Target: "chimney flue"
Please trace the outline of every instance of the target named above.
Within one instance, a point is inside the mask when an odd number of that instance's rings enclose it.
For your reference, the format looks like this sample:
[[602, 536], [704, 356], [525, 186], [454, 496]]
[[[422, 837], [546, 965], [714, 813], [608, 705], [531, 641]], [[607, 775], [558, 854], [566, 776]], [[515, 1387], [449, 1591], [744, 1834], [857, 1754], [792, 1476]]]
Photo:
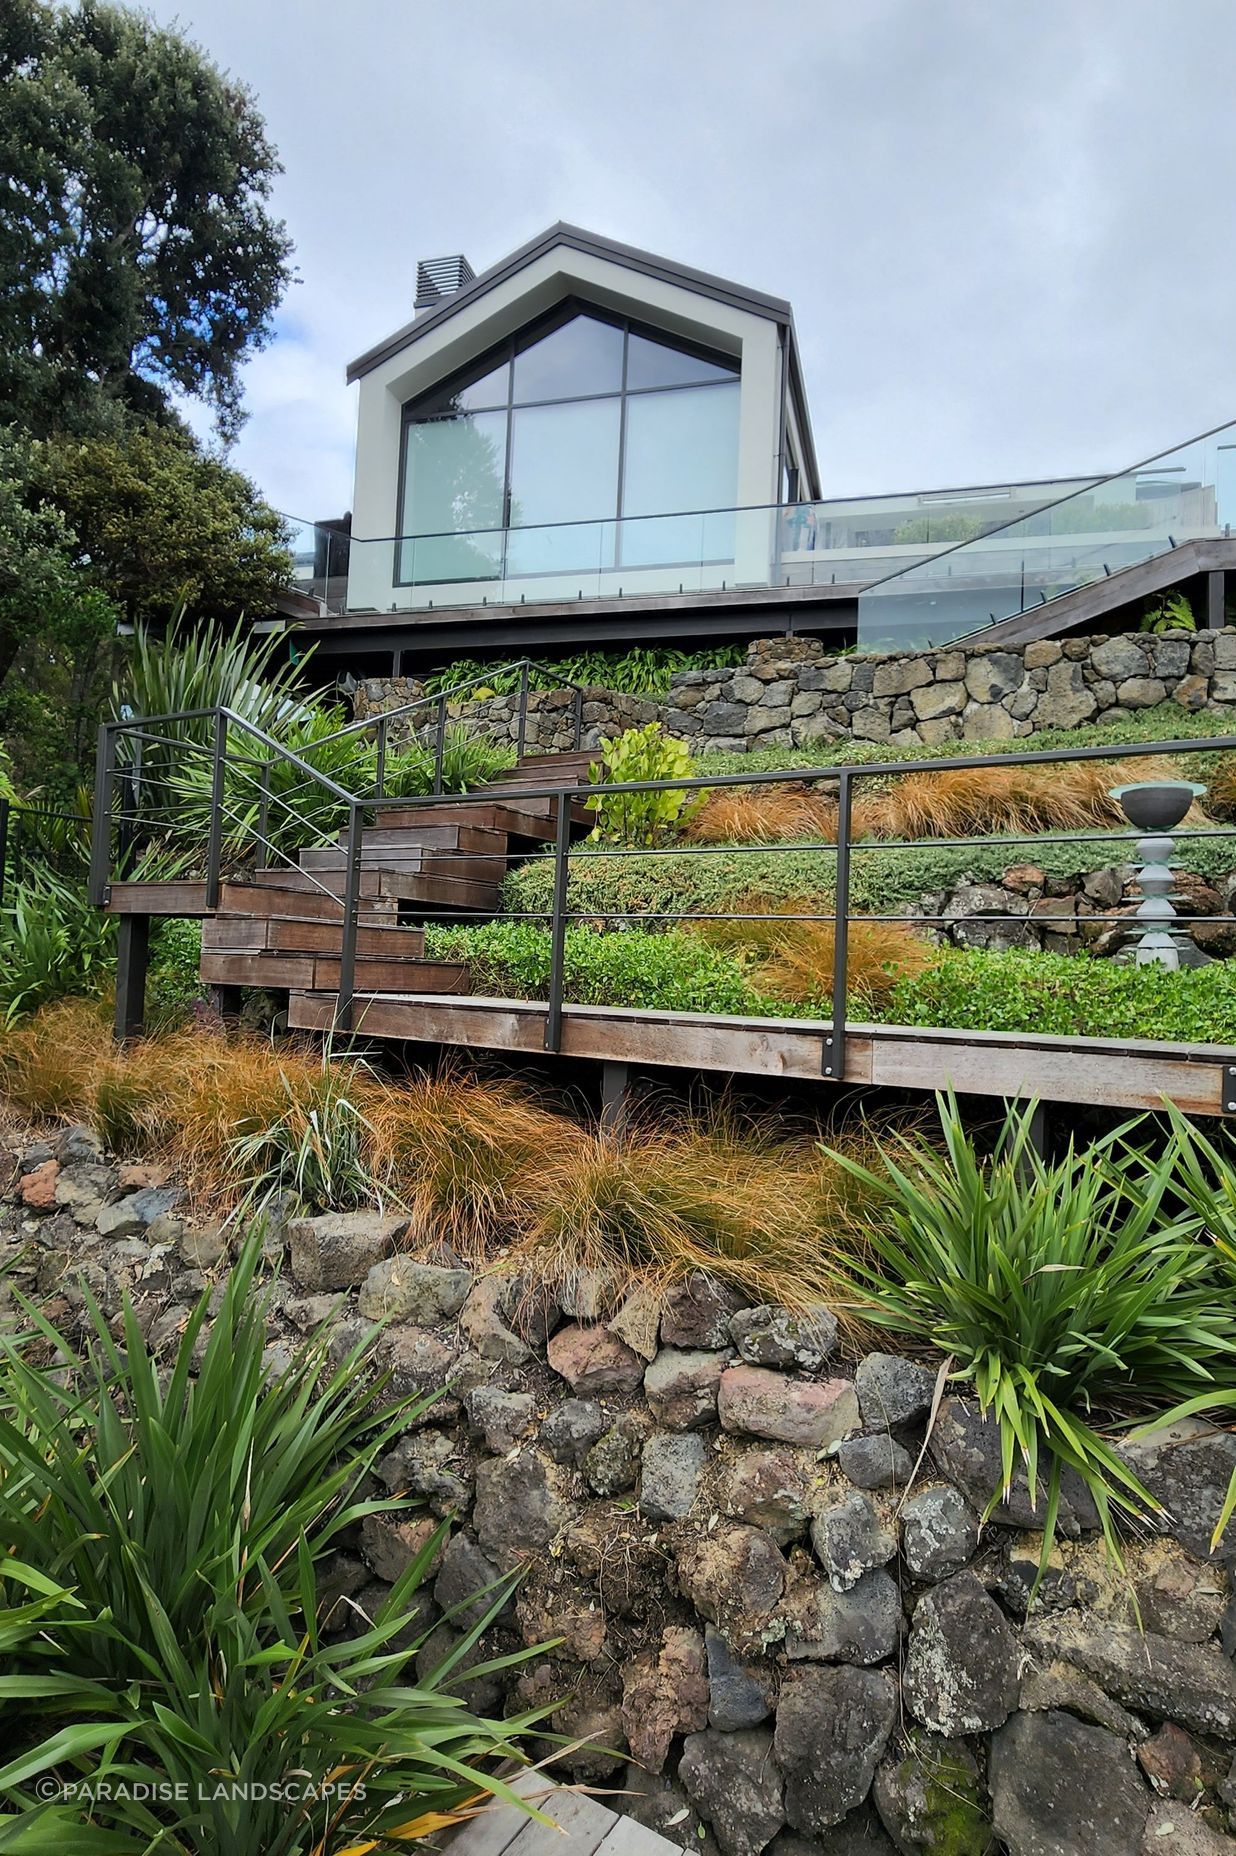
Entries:
[[418, 261], [414, 312], [418, 313], [431, 308], [456, 293], [474, 278], [475, 274], [466, 258], [462, 254], [430, 260]]

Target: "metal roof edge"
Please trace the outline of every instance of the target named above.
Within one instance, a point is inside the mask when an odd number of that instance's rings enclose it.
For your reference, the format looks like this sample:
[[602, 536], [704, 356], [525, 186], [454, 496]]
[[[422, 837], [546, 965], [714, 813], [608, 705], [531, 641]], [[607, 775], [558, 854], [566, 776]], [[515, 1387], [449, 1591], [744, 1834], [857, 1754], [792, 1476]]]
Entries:
[[613, 262], [627, 268], [787, 325], [792, 332], [792, 311], [787, 301], [612, 240], [565, 222], [558, 222], [485, 271], [435, 309], [425, 312], [348, 364], [346, 376], [349, 385], [388, 360], [554, 248], [563, 246]]

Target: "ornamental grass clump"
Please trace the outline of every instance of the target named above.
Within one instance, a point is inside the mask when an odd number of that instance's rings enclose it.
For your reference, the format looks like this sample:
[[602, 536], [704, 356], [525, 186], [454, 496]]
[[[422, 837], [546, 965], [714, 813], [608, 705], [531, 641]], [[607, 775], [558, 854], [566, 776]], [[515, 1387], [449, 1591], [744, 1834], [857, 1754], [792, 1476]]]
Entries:
[[114, 1049], [108, 1012], [100, 1000], [69, 999], [47, 1006], [22, 1023], [5, 1027], [0, 1034], [0, 1091], [13, 1110], [33, 1120], [71, 1119], [89, 1113], [95, 1075]]
[[[374, 1377], [375, 1330], [332, 1365], [325, 1328], [304, 1341], [282, 1372], [267, 1366], [269, 1300], [255, 1282], [260, 1233], [244, 1246], [212, 1321], [204, 1295], [169, 1361], [151, 1355], [128, 1304], [118, 1336], [88, 1295], [80, 1350], [27, 1304], [28, 1336], [0, 1335], [0, 1647], [4, 1652], [5, 1746], [0, 1758], [0, 1848], [252, 1856], [311, 1856], [412, 1842], [448, 1827], [490, 1795], [517, 1802], [497, 1772], [521, 1762], [538, 1713], [490, 1722], [450, 1691], [477, 1642], [510, 1597], [511, 1581], [496, 1585], [446, 1657], [434, 1657], [417, 1592], [430, 1580], [448, 1525], [428, 1523], [404, 1573], [371, 1613], [351, 1600], [342, 1630], [337, 1600], [318, 1597], [324, 1562], [368, 1516], [407, 1517], [408, 1501], [370, 1497], [372, 1466], [397, 1436], [421, 1421], [432, 1398], [384, 1399], [384, 1380]], [[500, 1671], [536, 1654], [529, 1651], [473, 1665], [469, 1677]], [[64, 1795], [70, 1786], [92, 1787], [94, 1800]], [[37, 1365], [31, 1338], [51, 1357]]]
[[890, 782], [885, 792], [862, 797], [855, 806], [855, 836], [900, 839], [1002, 834], [1012, 832], [1081, 831], [1128, 823], [1108, 790], [1124, 782], [1172, 777], [1175, 769], [1162, 757], [1145, 756], [1121, 761], [1100, 760], [1014, 766], [999, 765], [903, 775]]
[[541, 1174], [581, 1135], [571, 1120], [544, 1107], [526, 1087], [512, 1080], [476, 1078], [452, 1064], [434, 1077], [414, 1078], [398, 1089], [387, 1090], [369, 1112], [374, 1173], [394, 1200], [411, 1213], [412, 1243], [428, 1246], [444, 1242], [470, 1260], [479, 1261], [499, 1254], [522, 1235], [533, 1216]]
[[874, 1170], [839, 1152], [832, 1156], [873, 1194], [878, 1208], [868, 1227], [869, 1253], [850, 1266], [852, 1290], [869, 1322], [948, 1356], [954, 1382], [969, 1386], [999, 1429], [1002, 1471], [986, 1515], [1008, 1497], [1015, 1472], [1024, 1468], [1032, 1502], [1042, 1502], [1044, 1541], [1040, 1578], [1055, 1534], [1064, 1470], [1076, 1471], [1093, 1499], [1108, 1547], [1119, 1560], [1117, 1522], [1144, 1519], [1159, 1506], [1108, 1438], [1138, 1412], [1174, 1414], [1229, 1400], [1236, 1382], [1236, 1302], [1212, 1245], [1200, 1242], [1201, 1220], [1180, 1202], [1175, 1150], [1153, 1160], [1130, 1143], [1132, 1124], [1048, 1162], [1036, 1152], [1031, 1134], [1034, 1105], [1010, 1107], [993, 1156], [984, 1159], [964, 1131], [955, 1097], [938, 1099], [944, 1144], [938, 1152], [911, 1138], [896, 1137]]
[[[831, 1010], [836, 926], [831, 922], [801, 918], [830, 912], [831, 903], [808, 896], [783, 900], [748, 896], [743, 907], [751, 911], [738, 920], [703, 922], [698, 930], [711, 944], [738, 956], [755, 987], [772, 999]], [[847, 931], [847, 983], [852, 1007], [860, 1011], [878, 1009], [899, 983], [925, 972], [939, 957], [938, 951], [900, 923], [853, 920]]]
[[710, 844], [722, 843], [747, 844], [790, 842], [835, 842], [837, 823], [837, 804], [827, 791], [790, 782], [748, 787], [717, 788], [689, 821], [682, 835], [689, 841]]
[[[733, 1283], [758, 1300], [806, 1307], [835, 1297], [841, 1285], [837, 1258], [848, 1245], [861, 1243], [860, 1224], [868, 1193], [804, 1136], [787, 1139], [769, 1126], [739, 1121], [722, 1112], [698, 1122], [636, 1122], [620, 1136], [579, 1132], [537, 1180], [535, 1214], [518, 1252], [521, 1272], [553, 1284], [594, 1272], [626, 1287], [637, 1283], [656, 1296], [701, 1268]], [[823, 1249], [818, 1238], [821, 1220], [829, 1226], [831, 1244]]]

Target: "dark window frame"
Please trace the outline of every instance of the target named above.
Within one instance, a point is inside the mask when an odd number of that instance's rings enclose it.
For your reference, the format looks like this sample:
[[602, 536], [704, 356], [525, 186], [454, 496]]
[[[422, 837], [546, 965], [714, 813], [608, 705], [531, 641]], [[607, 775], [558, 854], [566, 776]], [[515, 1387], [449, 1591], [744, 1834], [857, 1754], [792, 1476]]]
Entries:
[[[620, 403], [616, 507], [614, 514], [582, 519], [586, 522], [623, 521], [624, 512], [628, 400], [646, 395], [710, 390], [741, 385], [741, 364], [718, 350], [675, 336], [635, 318], [627, 317], [572, 296], [402, 405], [395, 527], [395, 585], [434, 584], [401, 577], [403, 542], [426, 538], [405, 533], [404, 524], [409, 426], [503, 411], [506, 418], [502, 500], [502, 533], [509, 533], [512, 494], [511, 473], [515, 412], [523, 409], [615, 399]], [[526, 400], [515, 397], [515, 361], [518, 354], [583, 314], [622, 330], [623, 344], [620, 386], [593, 393], [575, 393]], [[732, 378], [635, 387], [627, 386], [630, 337], [634, 334], [728, 371]], [[506, 363], [507, 399], [454, 411], [432, 409], [456, 391]]]

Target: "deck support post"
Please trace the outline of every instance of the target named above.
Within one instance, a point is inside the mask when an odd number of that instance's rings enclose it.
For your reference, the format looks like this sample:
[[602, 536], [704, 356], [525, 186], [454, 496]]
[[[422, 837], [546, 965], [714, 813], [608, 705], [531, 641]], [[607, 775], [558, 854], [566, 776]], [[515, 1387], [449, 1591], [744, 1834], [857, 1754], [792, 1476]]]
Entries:
[[631, 1065], [625, 1061], [613, 1060], [601, 1060], [601, 1098], [600, 1129], [603, 1134], [620, 1136], [625, 1132], [631, 1105]]
[[125, 914], [119, 917], [115, 999], [114, 1036], [118, 1042], [141, 1032], [144, 1020], [150, 920], [149, 916]]
[[1225, 573], [1221, 570], [1213, 570], [1206, 575], [1206, 630], [1218, 630], [1223, 628], [1225, 615]]
[[224, 1022], [238, 1020], [241, 1014], [243, 999], [243, 989], [240, 985], [224, 984], [212, 984], [208, 989], [208, 994], [212, 1007]]

